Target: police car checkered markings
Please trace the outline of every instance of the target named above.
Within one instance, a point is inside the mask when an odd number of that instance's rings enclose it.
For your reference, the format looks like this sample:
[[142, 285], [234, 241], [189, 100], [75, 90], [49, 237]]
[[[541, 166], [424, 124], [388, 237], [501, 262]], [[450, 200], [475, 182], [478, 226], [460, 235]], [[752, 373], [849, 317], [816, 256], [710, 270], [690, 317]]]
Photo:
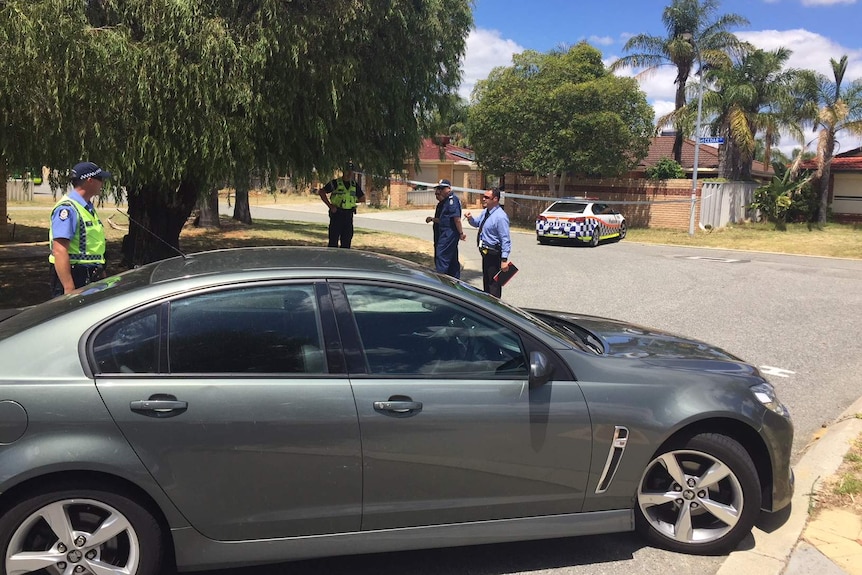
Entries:
[[781, 368], [770, 366], [763, 365], [759, 367], [761, 373], [774, 376], [786, 378], [791, 375], [795, 375], [796, 372], [789, 370]]

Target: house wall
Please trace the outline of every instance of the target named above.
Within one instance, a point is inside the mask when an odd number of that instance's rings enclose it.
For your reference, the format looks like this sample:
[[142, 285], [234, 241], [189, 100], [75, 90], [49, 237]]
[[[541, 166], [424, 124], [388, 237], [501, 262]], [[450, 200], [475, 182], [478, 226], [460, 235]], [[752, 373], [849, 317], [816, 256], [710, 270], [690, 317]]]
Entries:
[[833, 214], [839, 214], [851, 216], [858, 216], [862, 219], [862, 174], [858, 173], [833, 173], [833, 199], [832, 208]]
[[[642, 179], [578, 179], [566, 181], [565, 189], [558, 196], [585, 196], [608, 202], [646, 202], [635, 204], [619, 204], [615, 206], [626, 218], [629, 227], [649, 227], [688, 230], [690, 218], [690, 204], [692, 180], [676, 179], [658, 182]], [[511, 221], [527, 227], [534, 225], [536, 216], [551, 204], [553, 200], [514, 198], [506, 198], [505, 207]], [[550, 196], [546, 177], [520, 174], [506, 174], [504, 190], [508, 194], [535, 196], [539, 198]], [[700, 202], [698, 200], [694, 220], [700, 221]], [[697, 196], [700, 197], [702, 182], [698, 182]]]

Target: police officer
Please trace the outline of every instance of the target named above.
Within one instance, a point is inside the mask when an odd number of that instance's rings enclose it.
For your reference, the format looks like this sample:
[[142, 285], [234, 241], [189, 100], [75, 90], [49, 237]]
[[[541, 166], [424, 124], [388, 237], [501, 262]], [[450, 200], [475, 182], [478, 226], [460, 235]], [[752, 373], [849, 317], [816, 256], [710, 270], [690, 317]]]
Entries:
[[484, 192], [481, 200], [485, 209], [475, 219], [469, 211], [465, 215], [469, 224], [474, 227], [478, 227], [477, 242], [482, 258], [483, 282], [483, 291], [499, 298], [501, 297], [502, 283], [494, 279], [497, 273], [501, 271], [506, 272], [509, 268], [508, 258], [511, 250], [511, 242], [509, 222], [508, 216], [500, 205], [501, 191], [496, 187]]
[[451, 183], [446, 179], [442, 179], [434, 188], [442, 199], [439, 215], [436, 219], [439, 227], [435, 252], [435, 267], [437, 272], [446, 274], [456, 278], [460, 278], [460, 266], [458, 248], [458, 242], [467, 239], [461, 225], [462, 210], [460, 200], [451, 190]]
[[111, 173], [90, 162], [82, 162], [75, 165], [70, 173], [73, 189], [61, 198], [53, 208], [51, 219], [50, 238], [51, 253], [49, 257], [50, 267], [50, 281], [52, 296], [61, 295], [105, 277], [105, 256], [106, 240], [102, 224], [91, 201], [100, 194], [105, 180], [111, 177]]
[[353, 219], [356, 209], [357, 203], [364, 202], [364, 193], [359, 182], [353, 179], [353, 165], [350, 163], [340, 179], [334, 179], [327, 183], [319, 192], [320, 197], [329, 209], [330, 222], [329, 229], [329, 247], [339, 247], [339, 239], [341, 248], [350, 248], [354, 232]]

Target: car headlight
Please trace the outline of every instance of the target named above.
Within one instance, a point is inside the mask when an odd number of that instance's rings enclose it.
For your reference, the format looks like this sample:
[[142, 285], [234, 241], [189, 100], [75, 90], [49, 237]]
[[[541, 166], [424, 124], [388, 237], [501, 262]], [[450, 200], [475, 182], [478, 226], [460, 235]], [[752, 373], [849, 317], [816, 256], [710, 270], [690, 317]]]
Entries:
[[768, 409], [788, 418], [790, 417], [789, 411], [777, 397], [774, 387], [769, 383], [764, 381], [755, 385], [750, 388], [755, 397]]

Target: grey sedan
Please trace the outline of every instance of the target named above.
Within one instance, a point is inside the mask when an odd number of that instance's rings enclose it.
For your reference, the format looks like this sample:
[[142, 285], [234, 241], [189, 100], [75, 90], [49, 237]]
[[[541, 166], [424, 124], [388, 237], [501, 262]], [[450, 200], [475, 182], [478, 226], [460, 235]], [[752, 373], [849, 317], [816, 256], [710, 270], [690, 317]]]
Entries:
[[202, 253], [155, 263], [98, 282], [0, 320], [0, 546], [4, 574], [58, 573], [156, 575], [176, 566], [181, 572], [315, 557], [572, 536], [638, 530], [650, 543], [680, 552], [718, 554], [732, 550], [750, 530], [761, 510], [776, 511], [788, 505], [794, 488], [789, 463], [793, 427], [787, 412], [757, 368], [708, 344], [617, 321], [564, 312], [517, 309], [470, 286], [398, 259], [358, 251], [320, 248], [253, 248]]

